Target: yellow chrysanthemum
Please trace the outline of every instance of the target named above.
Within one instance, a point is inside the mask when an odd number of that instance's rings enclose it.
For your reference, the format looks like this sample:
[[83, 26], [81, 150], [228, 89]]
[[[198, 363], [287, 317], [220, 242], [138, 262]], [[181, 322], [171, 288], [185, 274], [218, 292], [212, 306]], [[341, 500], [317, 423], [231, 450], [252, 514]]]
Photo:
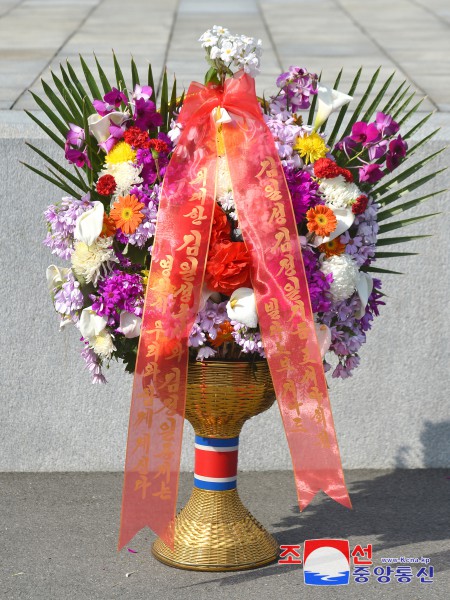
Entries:
[[147, 286], [148, 282], [149, 270], [147, 269], [143, 269], [142, 271], [141, 269], [142, 278], [142, 282], [145, 287]]
[[105, 158], [105, 162], [109, 164], [116, 164], [130, 161], [134, 162], [136, 158], [136, 153], [128, 143], [121, 141], [114, 146], [111, 151], [107, 154]]
[[325, 156], [329, 150], [323, 138], [318, 133], [314, 132], [299, 138], [298, 138], [293, 147], [303, 159], [306, 164], [312, 163]]

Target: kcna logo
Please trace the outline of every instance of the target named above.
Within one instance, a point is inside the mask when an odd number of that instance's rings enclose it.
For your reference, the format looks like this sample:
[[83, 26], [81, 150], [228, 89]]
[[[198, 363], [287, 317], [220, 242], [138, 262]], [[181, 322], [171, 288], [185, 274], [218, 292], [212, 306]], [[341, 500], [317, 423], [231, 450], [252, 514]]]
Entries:
[[304, 543], [303, 562], [304, 568], [304, 583], [310, 585], [318, 585], [325, 586], [349, 584], [350, 566], [350, 549], [348, 540], [330, 539], [320, 539], [316, 540], [306, 540]]

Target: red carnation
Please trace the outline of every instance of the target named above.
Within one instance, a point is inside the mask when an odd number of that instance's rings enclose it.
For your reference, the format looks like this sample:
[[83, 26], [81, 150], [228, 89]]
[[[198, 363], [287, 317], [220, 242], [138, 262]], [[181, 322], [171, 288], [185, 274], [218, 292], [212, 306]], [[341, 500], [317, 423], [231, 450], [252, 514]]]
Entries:
[[334, 178], [341, 174], [341, 169], [335, 162], [330, 159], [326, 158], [319, 158], [314, 164], [314, 172], [315, 176], [321, 179], [326, 178]]
[[235, 289], [242, 287], [250, 287], [250, 271], [249, 269], [250, 257], [244, 242], [239, 242], [223, 241], [210, 248], [206, 268], [206, 280], [210, 288], [217, 292], [230, 296]]
[[169, 148], [168, 144], [164, 141], [159, 139], [151, 139], [149, 142], [149, 147], [153, 149], [157, 152], [159, 153], [163, 152], [168, 153], [170, 149]]
[[143, 131], [139, 127], [133, 126], [124, 132], [124, 139], [126, 143], [135, 148], [147, 148], [149, 144], [149, 138], [148, 133]]
[[219, 205], [215, 203], [213, 219], [210, 242], [210, 248], [221, 242], [230, 241], [231, 231], [231, 226], [225, 213]]
[[350, 171], [350, 170], [340, 167], [339, 168], [339, 174], [343, 176], [346, 180], [348, 183], [352, 183], [354, 180], [353, 175]]
[[106, 196], [111, 195], [115, 191], [116, 187], [116, 182], [113, 176], [109, 174], [106, 174], [99, 178], [96, 188], [97, 192], [101, 195]]
[[359, 215], [365, 212], [368, 202], [368, 197], [365, 195], [360, 195], [355, 201], [352, 206], [352, 211], [355, 215]]

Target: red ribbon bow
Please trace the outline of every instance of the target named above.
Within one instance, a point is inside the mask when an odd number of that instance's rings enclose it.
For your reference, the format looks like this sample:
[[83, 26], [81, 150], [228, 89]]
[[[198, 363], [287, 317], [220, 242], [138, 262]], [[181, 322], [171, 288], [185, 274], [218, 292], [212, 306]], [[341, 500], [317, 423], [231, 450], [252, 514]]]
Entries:
[[199, 308], [214, 209], [217, 157], [216, 126], [212, 113], [215, 107], [225, 108], [233, 120], [221, 125], [240, 228], [251, 257], [251, 276], [264, 346], [292, 458], [300, 510], [304, 509], [321, 489], [344, 506], [352, 508], [344, 479], [313, 316], [291, 200], [273, 138], [265, 123], [255, 92], [254, 79], [240, 72], [221, 88], [192, 82], [178, 119], [182, 132], [165, 175], [159, 209], [134, 379], [128, 436], [119, 545], [119, 550], [146, 524], [173, 549], [175, 515], [186, 392], [188, 361], [188, 338]]

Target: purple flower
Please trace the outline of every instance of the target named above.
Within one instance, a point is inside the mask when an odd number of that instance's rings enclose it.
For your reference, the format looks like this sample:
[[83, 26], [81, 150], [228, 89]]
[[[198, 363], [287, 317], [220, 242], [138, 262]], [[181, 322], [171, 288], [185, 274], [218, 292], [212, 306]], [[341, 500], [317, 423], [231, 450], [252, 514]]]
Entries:
[[80, 200], [69, 197], [63, 197], [61, 201], [54, 205], [50, 205], [44, 213], [48, 227], [48, 233], [43, 243], [51, 249], [52, 253], [65, 260], [69, 260], [73, 251], [74, 233], [77, 218], [86, 211], [93, 207], [88, 194]]
[[76, 148], [80, 148], [83, 146], [85, 138], [85, 132], [83, 128], [75, 124], [69, 123], [69, 130], [66, 135], [66, 146], [71, 146]]
[[354, 142], [360, 143], [364, 146], [368, 146], [368, 145], [379, 141], [380, 137], [379, 131], [374, 123], [367, 124], [367, 123], [362, 121], [360, 122], [356, 122], [352, 127], [352, 131], [350, 137]]
[[396, 139], [391, 140], [389, 144], [389, 149], [387, 153], [386, 160], [386, 165], [388, 170], [391, 171], [398, 167], [406, 155], [406, 152], [408, 147], [406, 142], [402, 138], [400, 134]]
[[129, 101], [125, 94], [116, 88], [113, 88], [103, 96], [103, 101], [99, 100], [94, 100], [92, 103], [94, 108], [99, 115], [104, 116], [112, 112], [119, 107], [122, 102], [126, 104]]
[[375, 124], [378, 130], [382, 137], [390, 137], [398, 132], [399, 126], [397, 122], [395, 122], [391, 116], [381, 112], [377, 112]]
[[307, 171], [290, 169], [285, 169], [286, 180], [291, 194], [292, 202], [297, 223], [301, 223], [305, 216], [308, 209], [324, 202], [318, 191], [319, 187], [317, 182], [313, 180], [311, 176]]
[[71, 270], [67, 274], [66, 280], [55, 294], [54, 301], [55, 310], [61, 314], [70, 317], [73, 322], [77, 322], [79, 318], [79, 311], [83, 308], [84, 300], [83, 294], [80, 290], [80, 283], [75, 279]]
[[101, 360], [90, 347], [86, 344], [85, 348], [81, 351], [81, 355], [84, 360], [86, 364], [86, 369], [91, 373], [92, 379], [92, 384], [102, 384], [106, 383], [106, 379], [102, 373], [101, 368]]
[[132, 97], [134, 99], [139, 99], [150, 100], [153, 94], [153, 90], [151, 86], [142, 86], [138, 84], [135, 87]]
[[384, 174], [379, 165], [375, 164], [366, 164], [359, 168], [359, 180], [362, 182], [375, 183], [383, 178]]
[[134, 100], [134, 109], [133, 118], [136, 126], [145, 131], [155, 128], [163, 124], [162, 117], [156, 110], [155, 103], [150, 100], [147, 100], [143, 97], [139, 97]]
[[112, 149], [119, 140], [123, 138], [126, 126], [125, 121], [122, 126], [117, 125], [111, 121], [109, 127], [110, 136], [103, 142], [101, 142], [97, 145], [101, 148], [107, 153]]
[[368, 148], [368, 154], [369, 158], [371, 161], [376, 160], [384, 156], [387, 150], [388, 143], [387, 140], [383, 140], [373, 145]]
[[318, 78], [316, 74], [310, 73], [305, 69], [295, 66], [290, 66], [288, 71], [282, 74], [278, 77], [276, 82], [278, 87], [282, 90], [277, 97], [279, 103], [286, 106], [291, 105], [294, 113], [297, 110], [309, 108], [311, 96], [317, 94], [317, 84]]
[[115, 269], [104, 279], [99, 284], [95, 294], [91, 294], [90, 298], [93, 301], [92, 308], [97, 314], [106, 318], [109, 326], [118, 329], [120, 322], [120, 312], [124, 311], [132, 313], [137, 316], [141, 316], [144, 302], [144, 288], [141, 275], [136, 273], [128, 273]]
[[86, 153], [73, 148], [69, 148], [65, 150], [65, 158], [69, 163], [74, 164], [78, 167], [82, 168], [86, 165], [91, 168], [90, 162]]
[[328, 294], [332, 280], [332, 274], [326, 275], [320, 270], [320, 265], [316, 255], [312, 250], [305, 248], [302, 252], [302, 256], [305, 268], [313, 313], [314, 312], [326, 312], [330, 310], [331, 306], [331, 301]]

